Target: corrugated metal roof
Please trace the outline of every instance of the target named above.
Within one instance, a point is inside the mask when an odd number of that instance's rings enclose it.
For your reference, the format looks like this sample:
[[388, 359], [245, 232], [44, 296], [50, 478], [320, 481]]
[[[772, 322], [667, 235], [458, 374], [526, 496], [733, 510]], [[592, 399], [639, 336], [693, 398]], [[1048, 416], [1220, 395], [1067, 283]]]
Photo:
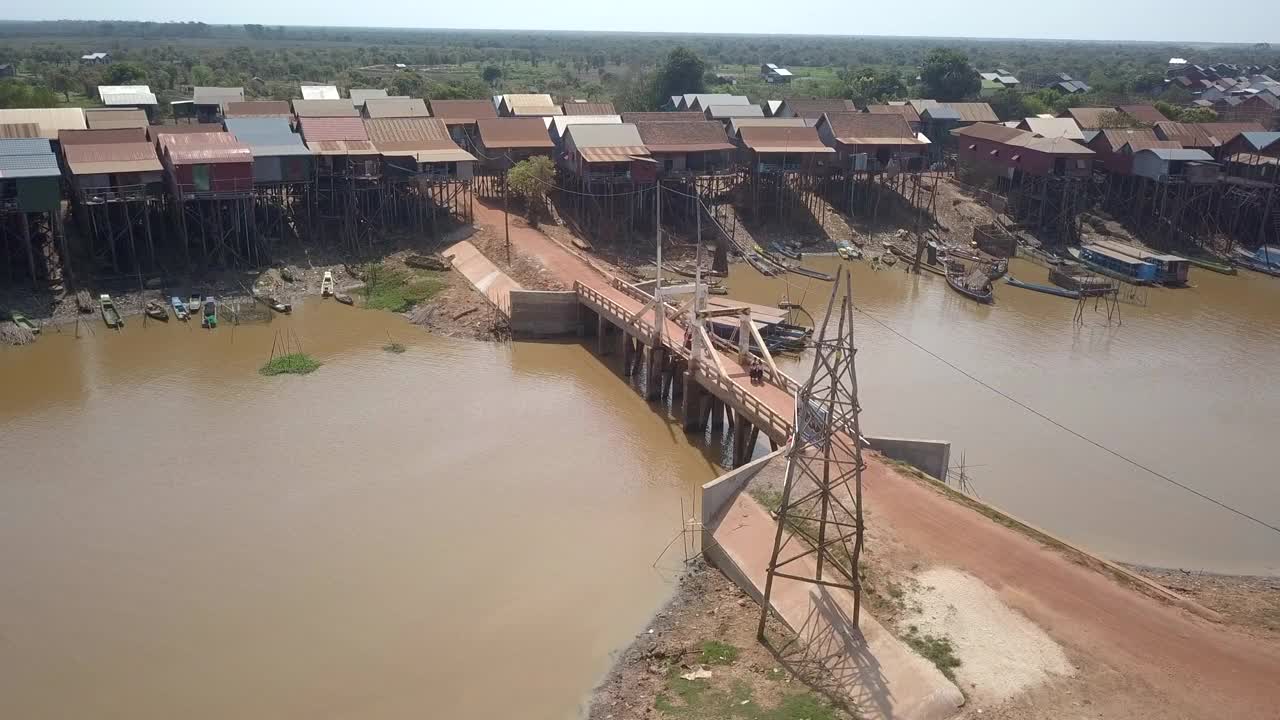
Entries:
[[314, 154], [328, 156], [363, 155], [377, 155], [378, 151], [369, 140], [321, 140], [319, 141], [309, 141], [305, 144]]
[[578, 153], [584, 161], [590, 163], [603, 162], [612, 163], [628, 161], [636, 157], [647, 157], [649, 154], [648, 149], [641, 145], [633, 146], [603, 146], [579, 148]]
[[682, 106], [687, 109], [694, 108], [703, 111], [710, 105], [751, 105], [750, 101], [746, 96], [720, 93], [691, 93], [682, 96]]
[[1088, 107], [1086, 108], [1070, 108], [1066, 111], [1070, 117], [1075, 120], [1077, 124], [1082, 130], [1091, 129], [1103, 129], [1103, 116], [1117, 112], [1114, 108], [1106, 107]]
[[17, 138], [13, 139], [0, 139], [0, 156], [25, 155], [52, 153], [51, 144], [49, 140], [41, 138]]
[[424, 100], [417, 98], [373, 98], [365, 101], [365, 114], [370, 118], [431, 117]]
[[954, 102], [944, 104], [948, 108], [958, 113], [962, 122], [998, 122], [999, 118], [988, 103], [974, 102]]
[[339, 140], [350, 141], [369, 141], [368, 135], [363, 121], [357, 117], [304, 117], [299, 119], [299, 128], [305, 142], [309, 145], [316, 142]]
[[856, 112], [857, 108], [851, 100], [835, 98], [786, 98], [781, 102], [785, 108], [798, 116], [804, 117], [808, 116], [819, 117], [824, 113], [833, 112]]
[[291, 137], [301, 139], [292, 130], [287, 119], [272, 117], [253, 117], [251, 118], [229, 118], [223, 122], [227, 130], [242, 140], [249, 138], [281, 138], [287, 141]]
[[335, 118], [352, 117], [358, 117], [359, 113], [348, 100], [334, 99], [324, 99], [314, 100], [310, 99], [298, 100], [294, 99], [293, 104], [294, 113], [300, 118], [313, 117]]
[[517, 105], [508, 105], [508, 113], [513, 116], [522, 116], [526, 117], [539, 116], [558, 116], [563, 114], [563, 110], [559, 106], [549, 105]]
[[1120, 151], [1124, 153], [1127, 147], [1129, 155], [1143, 149], [1154, 149], [1158, 148], [1171, 149], [1179, 149], [1182, 147], [1179, 142], [1174, 141], [1144, 138], [1130, 140], [1120, 147]]
[[[153, 145], [145, 141], [129, 143], [64, 145], [62, 149], [69, 169], [73, 175], [144, 172], [160, 172], [162, 167]], [[116, 132], [114, 131], [86, 131], [90, 132]]]
[[170, 162], [177, 165], [194, 164], [252, 163], [252, 153], [248, 145], [240, 141], [234, 135], [224, 132], [211, 133], [164, 134], [160, 136], [159, 142]]
[[0, 138], [36, 138], [40, 137], [40, 128], [38, 124], [34, 123], [10, 123], [6, 124], [0, 124]]
[[1207, 152], [1197, 149], [1159, 148], [1145, 148], [1137, 152], [1140, 153], [1150, 153], [1163, 160], [1168, 161], [1191, 161], [1212, 162], [1213, 158]]
[[557, 138], [562, 137], [566, 128], [571, 125], [594, 124], [622, 124], [621, 116], [616, 115], [577, 115], [573, 116], [555, 116], [542, 118], [545, 127]]
[[535, 93], [526, 93], [524, 94], [505, 94], [501, 96], [505, 104], [508, 108], [514, 105], [519, 106], [555, 106], [554, 100], [549, 94]]
[[227, 104], [224, 109], [224, 115], [228, 118], [277, 117], [287, 118], [293, 114], [287, 101], [247, 101], [243, 102], [232, 102]]
[[223, 133], [224, 129], [221, 124], [213, 123], [195, 123], [191, 124], [148, 126], [147, 131], [147, 136], [150, 141], [157, 142], [162, 135], [205, 133]]
[[149, 122], [145, 111], [138, 109], [90, 109], [85, 111], [85, 120], [89, 129], [147, 128]]
[[[475, 160], [469, 154], [465, 154], [452, 139], [444, 122], [435, 118], [413, 117], [411, 118], [386, 118], [365, 120], [366, 129], [370, 140], [380, 152], [390, 155], [410, 155], [416, 157], [425, 152], [454, 153], [452, 161], [465, 160]], [[464, 153], [466, 157], [462, 157], [457, 153]], [[445, 160], [433, 160], [439, 162]]]
[[1258, 151], [1263, 151], [1280, 142], [1280, 131], [1272, 132], [1263, 132], [1252, 131], [1240, 133], [1249, 146]]
[[597, 115], [616, 115], [617, 113], [612, 102], [583, 102], [565, 102], [562, 107], [565, 116], [569, 116], [586, 115], [590, 116]]
[[314, 154], [300, 139], [297, 143], [279, 144], [272, 144], [268, 141], [260, 142], [250, 140], [245, 141], [251, 148], [255, 158], [264, 157], [310, 156]]
[[643, 148], [643, 142], [637, 128], [634, 124], [582, 124], [570, 125], [566, 130], [566, 137], [571, 138], [575, 148], [580, 149], [588, 147], [638, 147]]
[[39, 136], [48, 139], [57, 139], [60, 130], [82, 130], [87, 128], [84, 116], [84, 111], [80, 108], [45, 108], [43, 109], [0, 109], [0, 124], [18, 124], [35, 123], [39, 129]]
[[193, 90], [193, 102], [197, 105], [216, 105], [221, 106], [227, 103], [244, 101], [244, 87], [207, 87], [195, 86]]
[[951, 130], [951, 135], [966, 137], [971, 137], [989, 141], [1003, 143], [1024, 134], [1029, 134], [1015, 128], [1010, 128], [998, 124], [981, 123]]
[[58, 177], [60, 172], [56, 157], [52, 152], [50, 140], [42, 138], [24, 138], [20, 139], [0, 139], [0, 179], [36, 178], [41, 177]]
[[1053, 155], [1090, 156], [1095, 154], [1092, 150], [1064, 137], [1050, 138], [1039, 137], [1030, 132], [997, 124], [985, 123], [977, 123], [961, 128], [951, 130], [952, 135], [963, 137], [972, 137], [1015, 147], [1022, 147]]
[[735, 147], [729, 142], [723, 124], [717, 121], [699, 120], [678, 122], [649, 122], [637, 123], [636, 126], [645, 146], [652, 152], [698, 152], [731, 150]]
[[826, 112], [818, 124], [829, 126], [834, 137], [840, 143], [851, 145], [918, 145], [915, 134], [902, 116], [897, 114], [877, 114], [853, 112]]
[[902, 105], [868, 105], [866, 109], [869, 114], [899, 114], [909, 123], [920, 122], [920, 117], [916, 109], [907, 103]]
[[1138, 104], [1134, 105], [1124, 105], [1115, 108], [1142, 123], [1152, 124], [1163, 121], [1168, 119], [1153, 106], [1148, 104]]
[[142, 128], [118, 128], [116, 129], [88, 130], [64, 130], [59, 133], [58, 139], [61, 146], [78, 145], [86, 144], [91, 145], [119, 144], [124, 143], [148, 143], [146, 130]]
[[627, 123], [705, 120], [704, 114], [697, 111], [672, 111], [668, 112], [625, 112], [620, 114], [622, 122]]
[[763, 109], [757, 105], [712, 105], [705, 108], [705, 112], [708, 117], [712, 119], [728, 119], [738, 117], [764, 117]]
[[148, 85], [108, 86], [104, 85], [97, 88], [101, 102], [108, 106], [131, 105], [157, 105], [158, 101]]
[[1113, 153], [1118, 153], [1125, 144], [1137, 143], [1137, 147], [1147, 147], [1146, 143], [1159, 141], [1154, 131], [1150, 129], [1140, 128], [1130, 128], [1120, 129], [1110, 128], [1099, 131], [1100, 138], [1095, 138], [1095, 142], [1102, 143], [1107, 150]]
[[310, 100], [339, 100], [340, 96], [336, 86], [330, 85], [301, 85], [300, 88], [303, 99]]
[[728, 126], [728, 137], [737, 137], [741, 128], [746, 127], [803, 127], [807, 126], [807, 120], [803, 118], [734, 118], [730, 119]]
[[349, 91], [349, 100], [353, 106], [358, 108], [364, 105], [368, 99], [387, 98], [388, 94], [385, 89], [377, 88], [351, 88]]
[[1032, 133], [1045, 138], [1053, 138], [1062, 137], [1083, 142], [1084, 138], [1079, 127], [1072, 118], [1052, 118], [1030, 117], [1024, 119], [1021, 124]]
[[433, 116], [443, 120], [448, 124], [471, 124], [482, 118], [497, 118], [497, 113], [492, 103], [484, 100], [430, 100], [430, 111]]
[[488, 149], [543, 148], [551, 148], [555, 146], [548, 134], [548, 130], [539, 118], [484, 118], [477, 121], [480, 142]]
[[800, 153], [835, 153], [834, 149], [826, 146], [821, 140], [815, 128], [807, 127], [749, 126], [740, 128], [739, 136], [744, 146], [759, 153], [777, 153], [781, 152]]

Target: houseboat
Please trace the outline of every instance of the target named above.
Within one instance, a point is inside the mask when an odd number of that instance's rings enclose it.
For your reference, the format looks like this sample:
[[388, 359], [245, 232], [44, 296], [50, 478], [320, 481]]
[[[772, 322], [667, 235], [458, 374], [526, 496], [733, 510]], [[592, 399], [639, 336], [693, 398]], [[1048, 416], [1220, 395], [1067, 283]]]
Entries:
[[1100, 240], [1092, 243], [1090, 247], [1101, 248], [1152, 264], [1156, 269], [1154, 282], [1169, 286], [1185, 286], [1188, 280], [1190, 261], [1183, 257], [1176, 255], [1156, 252], [1149, 249], [1121, 242], [1106, 240]]
[[1071, 255], [1083, 264], [1101, 274], [1134, 284], [1145, 285], [1156, 282], [1156, 266], [1148, 262], [1100, 246], [1084, 245], [1079, 248], [1070, 248]]

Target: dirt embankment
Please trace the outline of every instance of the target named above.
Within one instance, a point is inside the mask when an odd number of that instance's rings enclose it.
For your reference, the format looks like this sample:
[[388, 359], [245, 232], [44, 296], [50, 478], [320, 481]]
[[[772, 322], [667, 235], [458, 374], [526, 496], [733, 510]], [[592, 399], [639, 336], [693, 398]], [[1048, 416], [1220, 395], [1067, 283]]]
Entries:
[[843, 720], [855, 717], [832, 689], [835, 683], [820, 665], [804, 658], [789, 630], [772, 616], [766, 627], [767, 646], [756, 641], [760, 607], [716, 569], [696, 559], [682, 578], [673, 599], [663, 608], [620, 656], [590, 701], [589, 720], [752, 718]]

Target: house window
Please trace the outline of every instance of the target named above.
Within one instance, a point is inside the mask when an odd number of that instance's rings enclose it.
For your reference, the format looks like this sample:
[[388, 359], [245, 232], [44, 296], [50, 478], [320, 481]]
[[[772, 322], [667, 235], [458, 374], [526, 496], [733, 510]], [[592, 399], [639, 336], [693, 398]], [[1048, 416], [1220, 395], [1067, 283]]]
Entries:
[[989, 152], [990, 156], [994, 157], [998, 157], [999, 155], [999, 150], [995, 149], [994, 149]]
[[1016, 154], [1011, 157], [1012, 161], [1016, 162], [1020, 162], [1020, 158], [1021, 158], [1020, 154]]
[[976, 144], [969, 144], [968, 149], [972, 151], [976, 151]]

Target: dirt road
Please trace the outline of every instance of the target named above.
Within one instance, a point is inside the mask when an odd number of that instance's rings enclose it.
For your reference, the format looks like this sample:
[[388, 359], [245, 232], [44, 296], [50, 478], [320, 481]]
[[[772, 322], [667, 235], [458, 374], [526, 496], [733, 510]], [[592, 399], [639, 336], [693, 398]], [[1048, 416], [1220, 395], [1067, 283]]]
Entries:
[[[975, 576], [1000, 593], [1003, 599], [1076, 653], [1119, 676], [1111, 685], [1118, 694], [1141, 685], [1143, 693], [1162, 699], [1163, 705], [1151, 708], [1153, 718], [1280, 718], [1280, 648], [1227, 626], [1214, 624], [1130, 588], [1013, 529], [1000, 525], [923, 483], [904, 477], [876, 457], [870, 457], [864, 478], [866, 502], [874, 520], [928, 564], [954, 567]], [[533, 229], [511, 226], [512, 243], [522, 252], [537, 258], [569, 286], [576, 279], [594, 287], [608, 285], [591, 267]], [[750, 388], [777, 412], [790, 415], [792, 401], [774, 387]], [[502, 212], [476, 205], [476, 223], [502, 227]]]

